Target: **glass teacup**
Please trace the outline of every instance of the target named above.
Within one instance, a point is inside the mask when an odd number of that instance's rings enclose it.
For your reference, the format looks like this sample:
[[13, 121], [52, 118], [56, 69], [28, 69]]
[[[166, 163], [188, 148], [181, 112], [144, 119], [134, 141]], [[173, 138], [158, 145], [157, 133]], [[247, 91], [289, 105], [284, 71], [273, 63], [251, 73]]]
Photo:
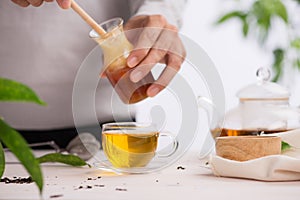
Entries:
[[[120, 123], [108, 123], [102, 125], [102, 145], [104, 154], [108, 161], [105, 166], [121, 172], [129, 172], [138, 173], [147, 172], [147, 168], [150, 167], [152, 161], [162, 159], [169, 157], [175, 153], [178, 147], [178, 143], [175, 137], [170, 133], [165, 133], [159, 132], [153, 124], [144, 124], [132, 122], [124, 122]], [[158, 151], [158, 143], [161, 137], [166, 137], [169, 141], [169, 148], [162, 153], [162, 151]]]

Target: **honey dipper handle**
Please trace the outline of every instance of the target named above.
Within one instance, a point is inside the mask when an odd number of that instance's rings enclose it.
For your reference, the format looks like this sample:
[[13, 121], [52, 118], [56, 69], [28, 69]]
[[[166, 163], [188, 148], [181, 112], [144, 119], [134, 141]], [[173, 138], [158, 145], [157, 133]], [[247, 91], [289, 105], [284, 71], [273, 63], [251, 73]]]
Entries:
[[106, 31], [100, 26], [98, 25], [96, 21], [83, 10], [74, 0], [72, 0], [71, 3], [71, 8], [80, 15], [82, 19], [86, 21], [88, 25], [89, 24], [101, 37], [104, 37], [106, 35]]

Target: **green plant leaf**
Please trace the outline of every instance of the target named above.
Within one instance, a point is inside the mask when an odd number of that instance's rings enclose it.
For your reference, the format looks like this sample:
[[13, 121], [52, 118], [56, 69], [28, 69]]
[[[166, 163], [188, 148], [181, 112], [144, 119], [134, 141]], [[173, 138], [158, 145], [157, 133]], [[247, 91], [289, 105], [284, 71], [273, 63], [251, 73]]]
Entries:
[[288, 15], [287, 10], [285, 6], [282, 2], [281, 0], [257, 0], [253, 5], [254, 12], [258, 18], [258, 19], [266, 22], [266, 21], [271, 19], [272, 16], [277, 16], [282, 19], [285, 23], [288, 23]]
[[281, 49], [282, 48], [278, 48], [273, 51], [273, 57], [274, 59], [273, 64], [272, 66], [275, 72], [275, 76], [274, 76], [272, 81], [275, 82], [277, 82], [280, 78], [282, 75], [283, 63], [285, 55], [285, 50]]
[[226, 14], [219, 18], [219, 20], [215, 23], [219, 24], [223, 23], [231, 19], [235, 18], [239, 19], [242, 23], [243, 25], [242, 29], [244, 37], [246, 37], [248, 35], [249, 29], [249, 25], [247, 21], [247, 13], [240, 11], [234, 11], [230, 12]]
[[0, 101], [14, 101], [29, 102], [36, 103], [40, 105], [46, 105], [46, 103], [41, 100], [35, 93], [34, 91], [27, 86], [21, 83], [8, 79], [4, 78], [0, 78]]
[[292, 146], [288, 143], [284, 141], [282, 141], [281, 144], [281, 150], [282, 152], [288, 150], [292, 148]]
[[[282, 0], [270, 0], [273, 2], [271, 4], [271, 2], [269, 3], [271, 7], [272, 11], [272, 15], [273, 14], [279, 17], [286, 23], [288, 23], [288, 15], [285, 5], [280, 1]], [[268, 0], [266, 1], [271, 1], [269, 0]]]
[[294, 0], [297, 1], [300, 5], [300, 0]]
[[253, 27], [257, 27], [259, 31], [259, 42], [263, 44], [266, 40], [271, 29], [272, 20], [276, 17], [277, 17], [283, 20], [285, 24], [289, 24], [288, 13], [285, 4], [283, 4], [281, 0], [256, 0], [252, 5], [251, 7], [248, 15], [251, 20]]
[[0, 143], [0, 178], [1, 178], [4, 172], [5, 166], [5, 159], [4, 152], [1, 142]]
[[243, 20], [247, 16], [246, 13], [245, 13], [241, 11], [233, 11], [231, 12], [230, 12], [224, 15], [218, 19], [216, 23], [219, 24], [223, 23], [229, 20], [229, 19], [236, 18]]
[[264, 3], [266, 2], [262, 0], [257, 0], [259, 1], [255, 1], [255, 2], [252, 6], [250, 13], [252, 16], [256, 18], [257, 25], [266, 33], [269, 31], [271, 23], [271, 12], [269, 8], [268, 10], [268, 4]]
[[37, 159], [34, 156], [32, 152], [27, 143], [20, 134], [8, 125], [1, 119], [0, 120], [0, 139], [7, 148], [17, 157], [28, 172], [37, 185], [39, 189], [40, 192], [42, 192], [43, 186], [43, 178], [39, 163]]
[[300, 70], [300, 58], [297, 58], [294, 62], [295, 67]]
[[68, 154], [54, 153], [50, 153], [36, 159], [41, 163], [52, 162], [57, 162], [73, 166], [84, 166], [86, 165], [91, 166], [79, 157], [74, 155]]
[[290, 46], [298, 50], [300, 50], [300, 38], [295, 38], [297, 39], [292, 40]]
[[249, 25], [247, 21], [245, 20], [243, 20], [243, 34], [245, 38], [248, 34], [249, 30]]

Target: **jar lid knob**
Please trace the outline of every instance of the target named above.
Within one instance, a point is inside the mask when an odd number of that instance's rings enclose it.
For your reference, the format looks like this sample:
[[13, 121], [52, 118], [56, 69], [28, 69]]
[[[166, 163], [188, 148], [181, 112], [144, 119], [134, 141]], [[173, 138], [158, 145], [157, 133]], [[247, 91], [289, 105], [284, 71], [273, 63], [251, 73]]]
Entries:
[[269, 69], [267, 68], [262, 67], [258, 69], [256, 73], [257, 79], [260, 81], [268, 81], [270, 79], [271, 75], [271, 73]]

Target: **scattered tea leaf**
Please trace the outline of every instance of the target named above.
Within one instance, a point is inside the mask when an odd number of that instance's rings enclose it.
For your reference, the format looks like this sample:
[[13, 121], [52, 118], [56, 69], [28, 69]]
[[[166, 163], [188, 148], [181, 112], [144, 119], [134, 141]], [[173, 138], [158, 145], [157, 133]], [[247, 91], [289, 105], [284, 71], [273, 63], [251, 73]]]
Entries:
[[127, 191], [127, 189], [125, 188], [115, 188], [116, 191]]
[[8, 79], [4, 78], [0, 78], [0, 101], [10, 101], [29, 102], [36, 103], [40, 105], [46, 105], [46, 103], [39, 98], [34, 91], [27, 86], [21, 83]]
[[54, 153], [50, 153], [36, 159], [41, 163], [52, 162], [57, 162], [73, 166], [83, 166], [88, 165], [90, 168], [91, 166], [79, 157], [74, 155], [68, 154]]
[[30, 177], [25, 178], [19, 177], [20, 178], [14, 177], [12, 178], [14, 179], [7, 178], [9, 177], [3, 177], [5, 178], [1, 178], [0, 181], [0, 182], [4, 182], [6, 184], [29, 184], [33, 182], [32, 178]]
[[181, 166], [179, 166], [178, 165], [177, 170], [185, 170], [185, 167]]
[[292, 148], [292, 147], [289, 143], [282, 141], [281, 144], [281, 150], [282, 152], [288, 150]]
[[0, 118], [0, 139], [7, 148], [19, 159], [22, 164], [26, 169], [39, 188], [40, 192], [42, 192], [43, 186], [43, 179], [42, 174], [39, 163], [35, 157], [34, 156], [30, 148], [27, 143], [21, 135], [16, 131], [8, 125]]
[[59, 195], [51, 195], [50, 198], [56, 198], [63, 197], [63, 195], [61, 194], [57, 194]]
[[0, 143], [0, 178], [1, 178], [4, 172], [5, 166], [5, 158], [3, 148], [1, 142]]
[[94, 185], [94, 187], [105, 187], [105, 185], [103, 184], [98, 184]]

